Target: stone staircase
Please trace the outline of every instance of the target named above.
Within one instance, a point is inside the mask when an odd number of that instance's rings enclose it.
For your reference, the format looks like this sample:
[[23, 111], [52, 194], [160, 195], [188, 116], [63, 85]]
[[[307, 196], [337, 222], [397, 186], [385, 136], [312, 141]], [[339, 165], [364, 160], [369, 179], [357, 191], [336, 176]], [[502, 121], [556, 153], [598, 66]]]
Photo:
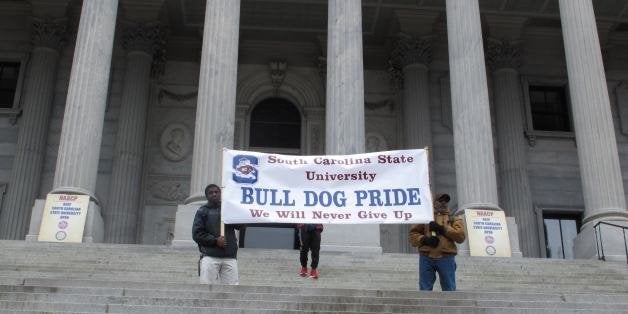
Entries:
[[298, 251], [289, 250], [241, 249], [239, 253], [240, 286], [198, 285], [197, 268], [198, 253], [194, 250], [160, 246], [93, 244], [28, 243], [21, 241], [0, 241], [0, 313], [266, 313], [559, 313], [628, 313], [628, 264], [590, 260], [551, 260], [543, 259], [458, 257], [457, 292], [416, 292], [418, 256], [405, 254], [379, 254], [322, 252], [319, 270], [321, 278], [317, 280], [298, 277]]

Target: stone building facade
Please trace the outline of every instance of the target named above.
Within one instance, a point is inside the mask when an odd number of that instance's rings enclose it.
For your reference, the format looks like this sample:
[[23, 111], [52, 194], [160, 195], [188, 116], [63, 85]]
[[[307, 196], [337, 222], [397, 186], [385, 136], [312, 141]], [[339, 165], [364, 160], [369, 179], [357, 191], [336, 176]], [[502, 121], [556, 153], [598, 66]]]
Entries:
[[[0, 0], [0, 156], [0, 239], [24, 239], [33, 229], [47, 193], [77, 193], [91, 196], [90, 210], [103, 242], [190, 245], [190, 224], [206, 184], [219, 181], [221, 147], [303, 155], [360, 153], [367, 151], [430, 147], [433, 190], [450, 192], [454, 209], [483, 208], [501, 210], [514, 219], [522, 255], [532, 257], [591, 257], [595, 256], [594, 226], [599, 220], [624, 226], [628, 220], [625, 185], [628, 163], [628, 4], [610, 0], [335, 0], [323, 1], [237, 0]], [[328, 226], [323, 241], [328, 249], [409, 252], [406, 225]], [[609, 255], [624, 255], [620, 229], [607, 227], [604, 233]]]

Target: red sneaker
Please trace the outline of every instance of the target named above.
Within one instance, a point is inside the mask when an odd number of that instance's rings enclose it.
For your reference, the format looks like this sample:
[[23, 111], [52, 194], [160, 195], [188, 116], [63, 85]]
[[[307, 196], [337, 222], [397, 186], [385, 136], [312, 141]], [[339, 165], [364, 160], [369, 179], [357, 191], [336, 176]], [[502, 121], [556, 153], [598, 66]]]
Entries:
[[306, 277], [308, 272], [308, 271], [307, 267], [302, 267], [300, 273], [298, 274], [302, 277]]
[[316, 269], [312, 269], [310, 274], [310, 278], [314, 279], [318, 279], [319, 277]]

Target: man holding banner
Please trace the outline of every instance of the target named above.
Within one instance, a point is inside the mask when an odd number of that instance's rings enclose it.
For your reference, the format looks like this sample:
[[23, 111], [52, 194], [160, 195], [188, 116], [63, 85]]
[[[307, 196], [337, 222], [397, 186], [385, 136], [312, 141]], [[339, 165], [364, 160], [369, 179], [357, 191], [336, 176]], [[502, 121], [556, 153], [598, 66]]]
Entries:
[[194, 220], [192, 231], [192, 235], [193, 239], [198, 245], [201, 256], [199, 262], [199, 270], [200, 282], [203, 284], [225, 284], [236, 285], [239, 283], [238, 274], [237, 256], [238, 244], [235, 233], [235, 225], [224, 225], [224, 236], [221, 231], [221, 190], [216, 184], [209, 184], [205, 190], [205, 195], [208, 202], [197, 210]]
[[438, 273], [442, 290], [445, 291], [456, 291], [456, 286], [455, 275], [456, 267], [455, 256], [457, 253], [457, 248], [454, 242], [461, 243], [465, 240], [465, 234], [464, 225], [461, 218], [457, 217], [451, 217], [448, 205], [451, 197], [447, 194], [437, 194], [434, 200], [434, 220], [427, 224], [421, 224], [415, 225], [410, 229], [409, 239], [412, 246], [418, 247], [420, 255], [419, 262], [419, 289], [422, 290], [432, 291], [435, 280], [436, 271]]

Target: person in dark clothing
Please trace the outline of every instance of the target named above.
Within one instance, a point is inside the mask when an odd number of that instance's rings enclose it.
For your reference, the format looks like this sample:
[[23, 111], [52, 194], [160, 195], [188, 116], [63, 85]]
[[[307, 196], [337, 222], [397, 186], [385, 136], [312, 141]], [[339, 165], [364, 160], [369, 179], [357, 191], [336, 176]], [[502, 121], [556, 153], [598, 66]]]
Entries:
[[303, 277], [308, 276], [307, 261], [308, 263], [308, 251], [311, 251], [311, 267], [310, 278], [317, 279], [319, 278], [317, 269], [319, 261], [319, 255], [321, 239], [321, 233], [323, 230], [323, 224], [298, 224], [297, 227], [300, 231], [301, 239], [300, 260], [301, 268], [299, 275]]
[[199, 263], [199, 270], [200, 282], [204, 284], [226, 284], [235, 285], [239, 284], [237, 258], [238, 244], [235, 233], [236, 225], [224, 225], [224, 235], [221, 234], [221, 190], [216, 184], [210, 184], [205, 189], [205, 195], [208, 202], [200, 207], [197, 211], [194, 220], [192, 231], [193, 240], [197, 243], [201, 255]]

